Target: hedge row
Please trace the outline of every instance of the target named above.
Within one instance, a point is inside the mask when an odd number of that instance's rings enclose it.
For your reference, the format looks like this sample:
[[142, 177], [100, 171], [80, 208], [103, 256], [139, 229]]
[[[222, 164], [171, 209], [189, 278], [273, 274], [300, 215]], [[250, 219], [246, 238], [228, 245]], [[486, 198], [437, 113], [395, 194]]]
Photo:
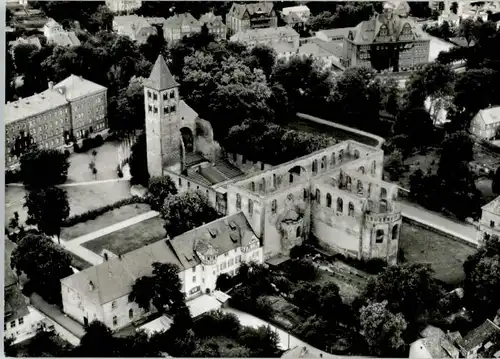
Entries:
[[85, 212], [84, 213], [72, 216], [65, 220], [62, 226], [64, 227], [68, 227], [91, 220], [95, 219], [101, 215], [105, 213], [124, 206], [132, 204], [143, 203], [147, 203], [146, 199], [137, 196], [132, 197], [121, 200], [109, 205]]

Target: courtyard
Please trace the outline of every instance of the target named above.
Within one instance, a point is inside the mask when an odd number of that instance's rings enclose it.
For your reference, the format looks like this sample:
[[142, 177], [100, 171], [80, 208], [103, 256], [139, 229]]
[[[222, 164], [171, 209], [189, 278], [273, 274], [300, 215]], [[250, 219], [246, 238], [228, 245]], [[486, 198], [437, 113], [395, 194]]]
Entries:
[[[96, 180], [103, 180], [116, 179], [118, 178], [116, 170], [118, 163], [118, 150], [120, 142], [118, 141], [105, 142], [105, 143], [97, 148], [91, 149], [83, 153], [72, 153], [69, 158], [70, 166], [68, 170], [68, 176], [67, 183], [89, 182]], [[97, 174], [95, 178], [89, 167], [91, 161], [95, 161], [95, 167], [97, 170]], [[92, 154], [93, 150], [97, 152], [95, 158]]]
[[399, 245], [404, 254], [405, 262], [410, 263], [430, 264], [435, 273], [435, 278], [449, 285], [460, 285], [464, 279], [463, 264], [468, 256], [476, 252], [476, 249], [468, 245], [423, 228], [419, 226], [403, 222], [401, 230]]
[[134, 250], [155, 242], [166, 237], [166, 232], [163, 226], [165, 222], [159, 217], [155, 217], [135, 224], [122, 229], [97, 238], [93, 240], [83, 243], [82, 246], [95, 253], [100, 255], [103, 249], [106, 249], [117, 255], [127, 253]]

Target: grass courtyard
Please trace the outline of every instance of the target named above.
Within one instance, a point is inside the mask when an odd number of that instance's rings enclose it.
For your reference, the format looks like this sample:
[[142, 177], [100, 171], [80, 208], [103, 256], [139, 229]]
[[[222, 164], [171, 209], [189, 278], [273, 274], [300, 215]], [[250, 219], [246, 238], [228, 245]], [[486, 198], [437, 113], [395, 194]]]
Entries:
[[156, 217], [138, 223], [93, 240], [82, 244], [82, 246], [99, 255], [104, 248], [118, 255], [129, 252], [144, 246], [155, 242], [166, 237], [166, 232], [163, 226], [164, 222], [160, 217]]
[[434, 232], [415, 225], [403, 223], [400, 236], [400, 249], [403, 250], [406, 262], [411, 263], [415, 263], [430, 264], [435, 272], [435, 278], [447, 284], [454, 285], [458, 285], [464, 280], [463, 264], [468, 256], [476, 252], [476, 249], [460, 242], [451, 239]]
[[143, 213], [149, 212], [151, 210], [149, 205], [140, 203], [136, 204], [132, 204], [121, 207], [105, 213], [93, 220], [91, 220], [68, 227], [62, 229], [61, 236], [64, 240], [69, 240], [88, 234], [134, 217]]

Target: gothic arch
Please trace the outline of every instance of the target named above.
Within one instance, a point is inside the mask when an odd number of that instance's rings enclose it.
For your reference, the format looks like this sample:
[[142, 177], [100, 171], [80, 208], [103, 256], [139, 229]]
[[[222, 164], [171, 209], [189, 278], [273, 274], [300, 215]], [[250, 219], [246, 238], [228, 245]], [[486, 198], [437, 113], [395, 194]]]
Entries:
[[185, 154], [186, 153], [190, 153], [194, 152], [194, 138], [193, 133], [191, 129], [187, 127], [182, 127], [180, 130], [182, 141], [184, 145]]

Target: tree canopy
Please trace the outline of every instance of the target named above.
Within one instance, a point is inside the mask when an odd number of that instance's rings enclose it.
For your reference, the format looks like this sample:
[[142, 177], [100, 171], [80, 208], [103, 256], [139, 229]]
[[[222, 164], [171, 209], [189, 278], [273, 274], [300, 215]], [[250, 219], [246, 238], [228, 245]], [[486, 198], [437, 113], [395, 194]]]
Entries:
[[146, 135], [143, 133], [139, 135], [136, 141], [132, 146], [131, 151], [131, 156], [129, 160], [130, 171], [131, 175], [131, 185], [140, 184], [144, 186], [147, 186], [150, 177], [148, 168], [147, 155], [147, 150]]
[[64, 183], [67, 178], [69, 163], [66, 155], [59, 150], [51, 149], [31, 149], [31, 150], [23, 154], [20, 160], [21, 176], [25, 185], [34, 188], [42, 188]]
[[219, 217], [219, 215], [209, 202], [207, 197], [199, 191], [188, 191], [177, 195], [167, 197], [164, 203], [163, 208], [161, 213], [162, 217], [165, 221], [165, 228], [168, 234], [171, 238], [202, 225], [213, 221]]
[[166, 198], [171, 195], [176, 195], [178, 191], [175, 184], [169, 176], [163, 176], [159, 177], [154, 177], [150, 178], [148, 188], [148, 198], [152, 209], [158, 211], [162, 209]]

